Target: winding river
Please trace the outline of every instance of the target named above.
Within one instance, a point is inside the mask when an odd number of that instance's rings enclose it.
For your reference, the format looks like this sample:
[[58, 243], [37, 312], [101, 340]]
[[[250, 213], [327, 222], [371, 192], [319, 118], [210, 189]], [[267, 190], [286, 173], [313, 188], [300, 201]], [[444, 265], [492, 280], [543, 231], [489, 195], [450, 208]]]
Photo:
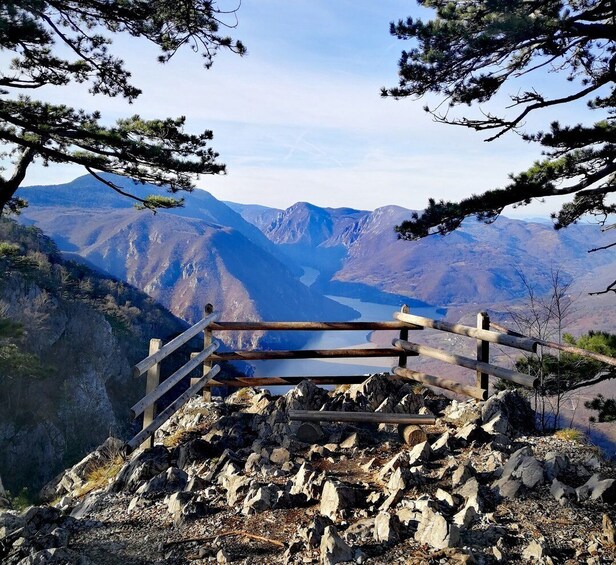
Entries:
[[[252, 363], [255, 369], [255, 376], [323, 376], [362, 375], [384, 371], [388, 371], [395, 359], [382, 358], [366, 359], [296, 360], [257, 361]], [[312, 336], [301, 349], [326, 349], [345, 348], [366, 345], [369, 341], [369, 332], [363, 331], [329, 331], [325, 332], [314, 332]], [[354, 309], [361, 314], [355, 321], [387, 321], [392, 320], [392, 315], [398, 308], [390, 304], [371, 302], [365, 302], [358, 299], [330, 295], [329, 298]], [[307, 286], [311, 286], [320, 274], [317, 270], [304, 266], [304, 275], [299, 279]], [[442, 317], [435, 307], [413, 307], [413, 314], [434, 318]]]

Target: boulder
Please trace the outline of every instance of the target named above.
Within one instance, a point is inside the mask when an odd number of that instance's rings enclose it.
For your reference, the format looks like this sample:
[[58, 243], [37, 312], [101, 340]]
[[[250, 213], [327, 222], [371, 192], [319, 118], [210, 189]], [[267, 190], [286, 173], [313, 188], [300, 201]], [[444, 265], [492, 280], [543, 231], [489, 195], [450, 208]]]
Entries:
[[480, 492], [480, 487], [476, 478], [472, 478], [465, 482], [463, 486], [456, 490], [456, 494], [463, 497], [465, 507], [473, 507], [478, 513], [483, 511], [485, 504]]
[[453, 473], [452, 478], [452, 488], [457, 488], [463, 484], [469, 479], [473, 476], [473, 470], [469, 463], [467, 462], [458, 466]]
[[456, 505], [456, 504], [451, 494], [444, 490], [438, 487], [435, 494], [435, 498], [446, 506], [450, 509], [453, 509]]
[[495, 422], [491, 425], [497, 427], [500, 433], [504, 433], [510, 435], [519, 433], [530, 432], [535, 429], [535, 414], [531, 407], [529, 402], [521, 393], [516, 390], [504, 390], [490, 397], [483, 405], [481, 411], [481, 419], [484, 424], [490, 423], [496, 416], [502, 420], [497, 425]]
[[208, 514], [209, 510], [205, 503], [198, 498], [194, 493], [184, 492], [178, 492], [168, 496], [165, 500], [169, 512], [172, 516], [175, 523], [178, 525], [187, 520], [200, 518]]
[[272, 508], [277, 504], [279, 498], [280, 490], [275, 484], [269, 484], [271, 485], [261, 486], [257, 485], [252, 487], [251, 488], [246, 495], [242, 510], [242, 514], [248, 515], [262, 512]]
[[125, 464], [109, 487], [109, 491], [113, 493], [124, 491], [131, 493], [135, 491], [144, 481], [147, 481], [169, 468], [171, 459], [169, 451], [165, 446], [158, 445], [143, 451], [137, 451], [133, 457]]
[[416, 541], [427, 544], [435, 549], [441, 549], [457, 546], [460, 540], [459, 529], [457, 525], [448, 522], [444, 516], [440, 513], [427, 506], [422, 512], [421, 519], [414, 537]]
[[278, 411], [288, 412], [290, 410], [319, 410], [329, 399], [327, 391], [317, 386], [311, 380], [303, 380], [298, 385], [291, 389], [282, 397], [275, 402]]
[[414, 446], [412, 450], [408, 454], [408, 465], [412, 467], [429, 460], [431, 453], [430, 444], [426, 441], [425, 441]]
[[248, 477], [234, 473], [228, 473], [223, 478], [222, 485], [227, 493], [227, 505], [233, 508], [244, 498], [250, 487], [251, 481]]
[[489, 435], [475, 422], [470, 422], [458, 430], [454, 438], [463, 445], [468, 445], [474, 442], [479, 443], [487, 441], [489, 439]]
[[431, 445], [431, 450], [433, 454], [437, 457], [441, 457], [448, 454], [450, 451], [451, 436], [450, 436], [449, 432], [445, 432], [433, 443]]
[[374, 540], [378, 543], [386, 543], [384, 544], [396, 543], [399, 539], [399, 528], [395, 518], [387, 512], [380, 512], [376, 517], [374, 521]]
[[313, 520], [308, 527], [299, 529], [300, 537], [304, 539], [310, 547], [319, 547], [324, 532], [327, 527], [333, 525], [332, 520], [325, 516], [316, 514]]
[[221, 455], [221, 451], [219, 447], [214, 445], [209, 442], [199, 438], [197, 438], [180, 445], [177, 449], [176, 453], [177, 457], [177, 466], [181, 469], [186, 469], [191, 463], [202, 462]]
[[521, 495], [523, 491], [523, 486], [521, 481], [509, 477], [503, 478], [503, 477], [495, 482], [493, 486], [496, 493], [501, 497], [507, 499], [514, 499]]
[[188, 481], [188, 476], [186, 472], [176, 467], [171, 467], [143, 484], [134, 492], [140, 495], [154, 495], [162, 493], [167, 493], [178, 492], [184, 490]]
[[512, 476], [521, 480], [525, 487], [532, 489], [544, 483], [544, 469], [540, 462], [534, 456], [527, 456], [522, 460], [520, 465], [513, 471]]
[[409, 414], [418, 414], [423, 407], [424, 409], [424, 399], [422, 395], [415, 393], [411, 392], [403, 396], [397, 403], [394, 408], [394, 412], [398, 413]]
[[554, 479], [558, 479], [560, 475], [566, 471], [569, 466], [569, 462], [567, 456], [554, 451], [550, 451], [545, 455], [544, 464], [544, 473], [546, 481], [551, 481]]
[[385, 480], [388, 475], [392, 472], [399, 468], [408, 469], [409, 467], [409, 456], [408, 452], [402, 451], [393, 457], [383, 466], [379, 472], [378, 476], [380, 480]]
[[409, 488], [411, 481], [411, 473], [407, 470], [403, 468], [399, 467], [391, 476], [387, 485], [387, 489], [388, 493], [393, 494], [401, 494]]
[[576, 493], [575, 489], [559, 481], [558, 479], [554, 478], [550, 488], [550, 492], [561, 506], [565, 506], [575, 497]]
[[271, 462], [279, 466], [280, 466], [286, 463], [290, 460], [290, 455], [289, 450], [283, 447], [279, 447], [273, 449], [271, 454], [269, 458]]
[[287, 486], [289, 491], [289, 494], [293, 496], [300, 495], [304, 495], [307, 500], [314, 500], [318, 499], [322, 491], [325, 478], [324, 474], [318, 472], [313, 470], [305, 463], [303, 463], [295, 476], [291, 480]]
[[612, 479], [604, 479], [602, 480], [599, 474], [595, 474], [583, 485], [577, 488], [576, 491], [578, 501], [582, 502], [588, 499], [608, 503], [612, 503], [616, 502], [616, 480]]
[[474, 505], [466, 505], [458, 512], [453, 516], [453, 523], [461, 529], [466, 529], [479, 519], [479, 514], [476, 509]]
[[356, 491], [352, 487], [336, 481], [330, 480], [326, 480], [321, 496], [320, 514], [327, 516], [334, 520], [339, 515], [341, 511], [354, 507], [356, 502]]
[[354, 448], [359, 447], [359, 438], [357, 433], [351, 433], [345, 440], [340, 443], [340, 448], [345, 449], [350, 449]]
[[355, 556], [355, 552], [352, 547], [347, 544], [339, 535], [334, 526], [327, 526], [322, 536], [320, 544], [320, 563], [323, 565], [334, 565], [343, 562], [352, 561]]
[[522, 554], [522, 558], [528, 561], [542, 562], [548, 554], [547, 547], [545, 540], [541, 539], [531, 541], [529, 545], [523, 550]]
[[501, 477], [495, 482], [493, 486], [495, 490], [501, 497], [509, 499], [517, 498], [522, 492], [522, 487], [533, 488], [543, 483], [544, 479], [544, 472], [541, 463], [533, 457], [530, 447], [526, 446], [519, 449], [511, 455], [504, 467]]
[[443, 418], [446, 422], [450, 423], [459, 428], [461, 428], [469, 424], [475, 424], [481, 420], [481, 413], [475, 401], [473, 400], [462, 402], [453, 399], [450, 404], [445, 408]]

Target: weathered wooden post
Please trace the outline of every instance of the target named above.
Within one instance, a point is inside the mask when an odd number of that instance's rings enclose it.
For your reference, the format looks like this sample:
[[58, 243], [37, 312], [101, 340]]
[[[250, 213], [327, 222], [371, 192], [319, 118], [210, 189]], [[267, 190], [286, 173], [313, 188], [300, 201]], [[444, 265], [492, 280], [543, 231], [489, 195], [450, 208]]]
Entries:
[[[401, 340], [408, 341], [409, 333], [408, 327], [400, 329], [399, 339]], [[400, 354], [398, 362], [398, 366], [402, 368], [406, 368], [407, 362], [407, 354]], [[401, 306], [401, 313], [407, 314], [411, 312], [407, 304]]]
[[[160, 366], [158, 362], [147, 370], [146, 391], [146, 395], [152, 392], [158, 387], [160, 380]], [[154, 402], [144, 410], [143, 417], [143, 429], [145, 429], [154, 419], [156, 415], [156, 403]], [[162, 346], [162, 340], [157, 338], [151, 338], [149, 346], [149, 355], [152, 355], [160, 350]], [[153, 446], [154, 442], [154, 437], [153, 435], [141, 444], [141, 448], [145, 449]]]
[[[477, 361], [489, 363], [489, 342], [479, 339], [477, 341]], [[477, 316], [477, 329], [490, 330], [490, 320], [489, 315], [485, 312], [480, 312]], [[489, 384], [489, 375], [478, 370], [477, 369], [476, 378], [476, 386], [487, 391]]]
[[[212, 331], [209, 325], [204, 329], [204, 350], [210, 346], [212, 342]], [[205, 376], [209, 372], [212, 367], [212, 362], [209, 358], [204, 361], [203, 366], [202, 375]], [[202, 393], [204, 401], [211, 402], [211, 389], [207, 387], [204, 387]], [[209, 302], [205, 307], [205, 315], [207, 316], [213, 313], [214, 309], [213, 305]]]
[[[407, 425], [403, 424], [398, 426], [398, 431], [402, 440], [409, 445], [413, 446], [426, 440], [427, 436], [421, 427], [416, 425]], [[404, 369], [406, 368], [408, 355], [399, 355], [398, 367]], [[408, 341], [409, 333], [408, 327], [400, 329], [399, 338], [401, 340]], [[410, 313], [410, 309], [408, 305], [404, 304], [401, 308], [401, 313], [408, 314]]]

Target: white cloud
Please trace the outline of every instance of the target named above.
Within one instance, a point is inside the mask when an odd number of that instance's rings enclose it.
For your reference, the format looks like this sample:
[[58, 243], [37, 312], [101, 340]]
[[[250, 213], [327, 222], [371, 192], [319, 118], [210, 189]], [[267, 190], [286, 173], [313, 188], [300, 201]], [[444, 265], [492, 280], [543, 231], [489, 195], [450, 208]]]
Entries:
[[[388, 21], [405, 17], [417, 7], [399, 0], [376, 3], [298, 1], [293, 3], [276, 0], [244, 0], [239, 12], [240, 26], [231, 33], [246, 42], [250, 53], [245, 59], [224, 53], [207, 72], [197, 54], [182, 51], [165, 67], [155, 63], [156, 51], [145, 43], [119, 37], [115, 45], [134, 74], [134, 83], [143, 89], [143, 95], [131, 106], [121, 99], [91, 98], [82, 86], [41, 91], [50, 100], [101, 111], [108, 121], [136, 112], [148, 117], [187, 115], [190, 130], [214, 129], [213, 147], [228, 166], [228, 176], [201, 179], [199, 183], [221, 198], [284, 207], [303, 199], [322, 205], [372, 208], [392, 203], [422, 209], [428, 197], [456, 199], [507, 183], [507, 173], [521, 170], [540, 154], [513, 134], [487, 145], [482, 134], [436, 123], [422, 110], [423, 101], [380, 99], [380, 86], [395, 84], [398, 53], [407, 45], [388, 36]], [[79, 168], [54, 166], [47, 169], [31, 169], [27, 181], [33, 183], [68, 181], [82, 172]]]

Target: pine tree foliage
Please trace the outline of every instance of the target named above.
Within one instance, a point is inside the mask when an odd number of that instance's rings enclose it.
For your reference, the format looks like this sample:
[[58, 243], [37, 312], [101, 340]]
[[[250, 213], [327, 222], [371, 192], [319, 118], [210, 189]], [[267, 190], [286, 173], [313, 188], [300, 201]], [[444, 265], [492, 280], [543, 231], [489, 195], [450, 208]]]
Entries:
[[221, 33], [221, 28], [236, 26], [235, 9], [225, 12], [212, 0], [16, 0], [0, 3], [0, 50], [7, 61], [0, 70], [0, 140], [5, 146], [0, 156], [4, 163], [12, 163], [0, 175], [0, 210], [17, 211], [26, 204], [15, 193], [24, 179], [28, 167], [37, 160], [46, 165], [52, 163], [72, 163], [80, 165], [109, 187], [138, 201], [143, 206], [151, 209], [181, 205], [181, 201], [171, 197], [138, 199], [100, 176], [100, 172], [114, 173], [168, 189], [172, 193], [182, 190], [191, 190], [196, 174], [224, 174], [225, 166], [217, 161], [218, 154], [208, 146], [212, 131], [192, 135], [184, 131], [185, 117], [147, 120], [137, 115], [119, 120], [111, 127], [101, 125], [101, 114], [33, 99], [30, 94], [46, 86], [65, 87], [75, 83], [87, 84], [91, 94], [125, 98], [130, 103], [142, 93], [131, 81], [131, 74], [122, 60], [111, 52], [112, 35], [128, 35], [153, 44], [160, 49], [159, 62], [166, 63], [182, 47], [202, 52], [205, 67], [209, 69], [219, 49], [227, 49], [240, 54], [246, 53], [243, 44]]
[[[587, 214], [595, 215], [604, 229], [610, 228], [608, 216], [616, 211], [612, 196], [616, 189], [616, 125], [614, 121], [616, 108], [616, 4], [607, 0], [481, 0], [477, 1], [417, 0], [421, 6], [435, 10], [433, 19], [426, 21], [410, 18], [391, 24], [391, 33], [400, 39], [413, 41], [411, 48], [402, 52], [399, 64], [399, 84], [396, 88], [383, 89], [383, 95], [397, 98], [430, 96], [439, 99], [435, 107], [424, 107], [439, 122], [467, 127], [488, 134], [487, 141], [492, 141], [509, 132], [518, 132], [528, 141], [538, 143], [543, 149], [543, 157], [525, 171], [511, 175], [509, 184], [456, 202], [429, 200], [427, 208], [396, 228], [401, 238], [413, 240], [435, 233], [445, 234], [457, 229], [466, 217], [473, 216], [487, 223], [493, 222], [507, 205], [527, 205], [533, 200], [556, 196], [571, 197], [552, 218], [557, 229], [573, 224]], [[527, 117], [545, 108], [573, 103], [584, 100], [594, 121], [591, 125], [552, 123], [548, 131], [523, 132]], [[555, 96], [542, 92], [546, 72], [555, 72], [569, 80], [567, 90]], [[509, 94], [510, 104], [498, 114], [481, 107], [502, 93]], [[479, 105], [481, 114], [473, 117], [455, 115], [454, 106]], [[530, 82], [536, 86], [521, 91], [519, 85]], [[616, 292], [616, 280], [608, 289]]]

